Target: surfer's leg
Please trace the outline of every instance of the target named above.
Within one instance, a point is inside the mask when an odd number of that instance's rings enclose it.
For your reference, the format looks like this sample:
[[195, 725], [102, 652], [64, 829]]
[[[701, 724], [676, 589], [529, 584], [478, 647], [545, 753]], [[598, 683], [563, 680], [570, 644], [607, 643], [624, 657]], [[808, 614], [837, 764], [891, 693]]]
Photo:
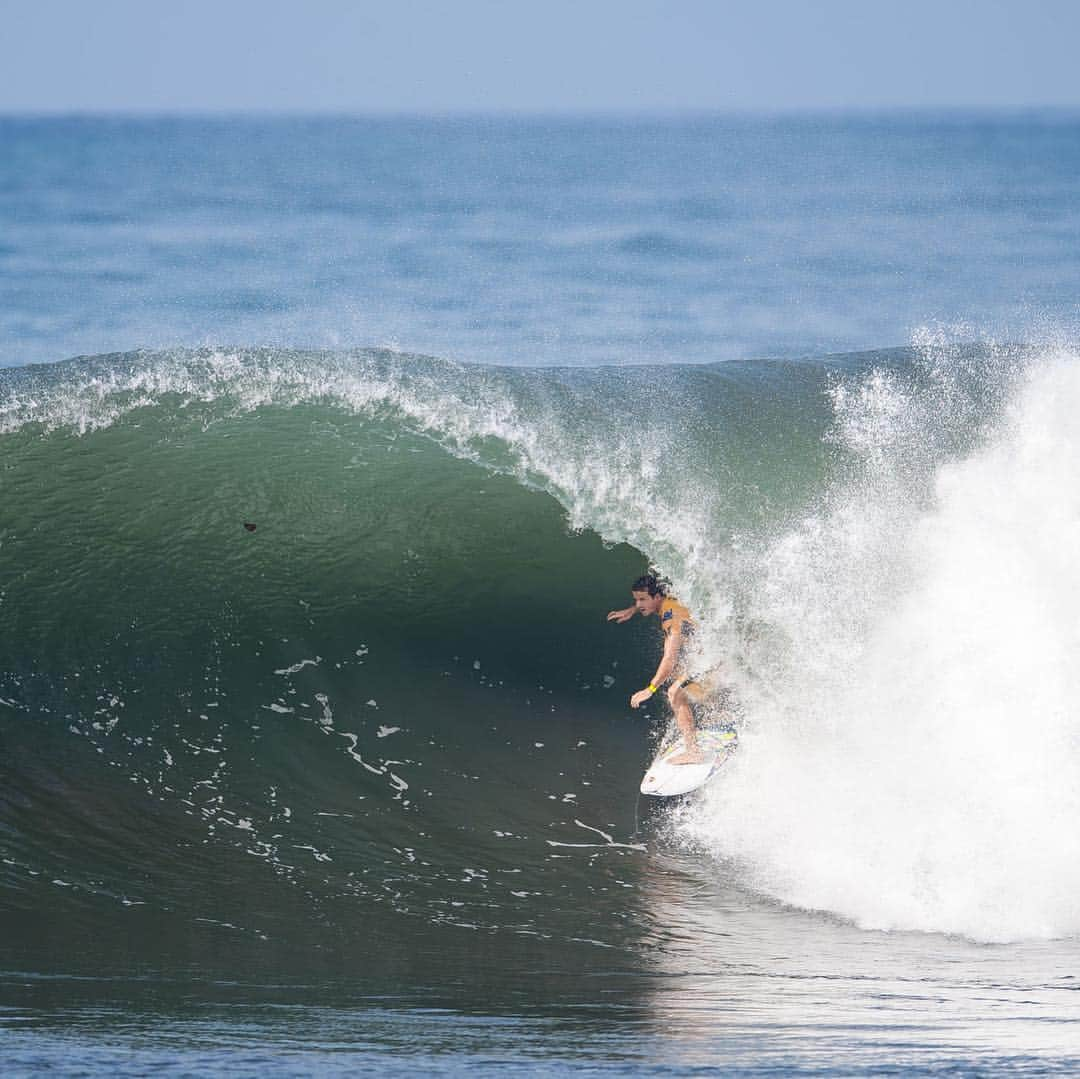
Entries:
[[670, 687], [668, 696], [686, 748], [685, 752], [675, 755], [668, 760], [672, 765], [698, 763], [704, 758], [697, 742], [696, 726], [691, 704], [691, 695], [687, 692], [689, 680], [679, 680]]

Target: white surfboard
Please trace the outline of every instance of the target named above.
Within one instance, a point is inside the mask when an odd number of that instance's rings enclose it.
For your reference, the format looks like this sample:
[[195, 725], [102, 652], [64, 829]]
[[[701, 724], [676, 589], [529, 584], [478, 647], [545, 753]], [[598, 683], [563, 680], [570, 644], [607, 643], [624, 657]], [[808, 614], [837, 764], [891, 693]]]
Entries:
[[737, 733], [733, 728], [700, 729], [697, 733], [697, 743], [705, 757], [700, 763], [686, 764], [670, 764], [670, 758], [686, 751], [682, 737], [659, 753], [644, 776], [640, 789], [641, 793], [661, 797], [671, 797], [686, 794], [704, 785], [733, 752], [737, 744]]

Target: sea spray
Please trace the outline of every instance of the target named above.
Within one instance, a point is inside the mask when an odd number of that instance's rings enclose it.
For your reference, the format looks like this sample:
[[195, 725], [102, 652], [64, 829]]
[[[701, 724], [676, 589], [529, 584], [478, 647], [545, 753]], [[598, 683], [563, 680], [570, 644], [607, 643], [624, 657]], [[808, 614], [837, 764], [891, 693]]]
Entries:
[[[791, 904], [833, 912], [867, 927], [951, 932], [986, 941], [1080, 933], [1080, 741], [1076, 721], [1080, 667], [1080, 366], [1075, 352], [1054, 348], [1018, 363], [1014, 354], [999, 357], [994, 402], [971, 427], [971, 393], [936, 369], [928, 393], [914, 393], [878, 372], [838, 396], [835, 435], [863, 464], [822, 498], [821, 509], [762, 548], [748, 604], [784, 648], [772, 656], [769, 683], [744, 686], [752, 719], [738, 762], [685, 822], [686, 832], [735, 865], [747, 884]], [[972, 443], [962, 452], [942, 455], [942, 437], [950, 427], [966, 429]]]

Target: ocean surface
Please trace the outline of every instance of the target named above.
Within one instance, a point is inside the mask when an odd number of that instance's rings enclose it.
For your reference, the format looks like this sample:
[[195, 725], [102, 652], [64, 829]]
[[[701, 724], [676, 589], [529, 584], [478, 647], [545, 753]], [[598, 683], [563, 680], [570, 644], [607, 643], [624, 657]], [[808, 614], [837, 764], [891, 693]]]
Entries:
[[[919, 114], [784, 117], [255, 119], [0, 118], [0, 1068], [4, 1075], [559, 1073], [794, 1075], [1076, 1074], [1080, 1051], [1080, 114]], [[639, 780], [671, 722], [662, 694], [636, 713], [627, 700], [656, 670], [660, 633], [648, 620], [604, 621], [651, 566], [696, 613], [695, 664], [721, 664], [729, 696], [740, 747], [706, 790], [676, 803], [637, 795]]]

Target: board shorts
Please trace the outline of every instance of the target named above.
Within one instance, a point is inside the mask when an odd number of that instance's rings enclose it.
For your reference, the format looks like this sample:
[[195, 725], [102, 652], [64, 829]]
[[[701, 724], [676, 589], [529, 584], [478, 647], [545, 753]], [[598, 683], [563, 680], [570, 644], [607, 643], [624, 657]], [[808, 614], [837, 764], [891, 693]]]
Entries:
[[722, 695], [727, 695], [720, 678], [719, 667], [715, 667], [700, 674], [691, 674], [683, 676], [677, 676], [673, 684], [674, 688], [682, 688], [693, 703], [702, 703], [704, 700]]

